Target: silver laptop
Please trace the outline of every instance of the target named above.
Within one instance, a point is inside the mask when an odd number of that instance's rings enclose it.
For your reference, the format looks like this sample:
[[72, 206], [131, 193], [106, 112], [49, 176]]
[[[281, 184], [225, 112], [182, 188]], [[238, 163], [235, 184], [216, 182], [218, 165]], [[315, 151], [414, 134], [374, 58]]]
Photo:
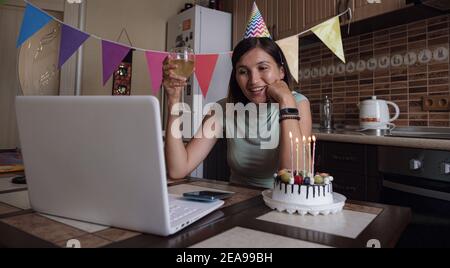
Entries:
[[164, 155], [159, 103], [157, 99], [151, 96], [129, 97], [98, 96], [92, 97], [48, 97], [17, 97], [16, 102], [17, 117], [22, 150], [26, 172], [31, 206], [36, 212], [72, 219], [165, 236], [173, 234], [223, 205], [223, 200], [206, 203], [185, 200], [178, 196], [168, 194]]

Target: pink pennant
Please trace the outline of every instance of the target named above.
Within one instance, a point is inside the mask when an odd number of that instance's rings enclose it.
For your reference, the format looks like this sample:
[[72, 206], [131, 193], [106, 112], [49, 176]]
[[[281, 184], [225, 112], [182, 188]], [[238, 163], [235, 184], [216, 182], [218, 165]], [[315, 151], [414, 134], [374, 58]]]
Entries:
[[117, 68], [122, 61], [127, 55], [131, 49], [131, 48], [118, 44], [103, 40], [102, 41], [102, 45], [103, 77], [103, 85], [105, 85], [111, 76]]
[[157, 95], [160, 89], [162, 81], [163, 75], [163, 70], [162, 72], [163, 64], [163, 63], [168, 54], [168, 53], [163, 52], [159, 52], [147, 51], [146, 54], [148, 69], [150, 74], [152, 86], [152, 92], [156, 95]]
[[219, 54], [210, 54], [208, 55], [196, 55], [195, 68], [195, 73], [201, 89], [204, 98], [207, 94], [208, 93], [210, 84], [217, 62]]

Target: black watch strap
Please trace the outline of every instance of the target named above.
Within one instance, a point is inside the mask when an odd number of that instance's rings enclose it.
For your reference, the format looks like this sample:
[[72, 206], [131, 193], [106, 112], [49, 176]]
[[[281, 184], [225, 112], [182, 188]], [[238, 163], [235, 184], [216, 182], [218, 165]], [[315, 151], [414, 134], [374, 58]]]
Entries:
[[297, 108], [284, 108], [282, 109], [281, 109], [279, 113], [281, 117], [282, 116], [298, 116], [299, 114], [299, 112]]

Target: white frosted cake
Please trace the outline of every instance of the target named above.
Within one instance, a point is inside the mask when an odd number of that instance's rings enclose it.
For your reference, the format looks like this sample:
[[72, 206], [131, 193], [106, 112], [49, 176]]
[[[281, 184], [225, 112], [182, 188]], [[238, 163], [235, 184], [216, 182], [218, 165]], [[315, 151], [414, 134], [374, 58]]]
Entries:
[[333, 178], [328, 174], [319, 174], [312, 178], [306, 177], [304, 178], [300, 175], [292, 177], [289, 171], [284, 170], [276, 174], [272, 195], [272, 199], [277, 201], [294, 204], [308, 206], [316, 206], [332, 204], [333, 202], [333, 191], [332, 184]]

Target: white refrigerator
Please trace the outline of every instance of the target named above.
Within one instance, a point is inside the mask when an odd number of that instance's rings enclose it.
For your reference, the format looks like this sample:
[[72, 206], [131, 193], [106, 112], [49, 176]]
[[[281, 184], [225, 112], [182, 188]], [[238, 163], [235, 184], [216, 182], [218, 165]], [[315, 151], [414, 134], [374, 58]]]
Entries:
[[[169, 19], [167, 27], [167, 36], [166, 45], [167, 51], [174, 47], [188, 46], [192, 48], [196, 54], [205, 54], [216, 53], [220, 54], [217, 63], [206, 98], [203, 97], [201, 90], [195, 76], [191, 77], [182, 99], [184, 103], [188, 104], [191, 110], [190, 118], [192, 127], [191, 136], [192, 138], [200, 126], [203, 118], [203, 108], [206, 104], [215, 102], [226, 97], [228, 93], [228, 86], [232, 67], [229, 53], [232, 49], [232, 14], [199, 6], [195, 6]], [[164, 130], [168, 112], [165, 100], [164, 101], [165, 94], [163, 94], [162, 117]], [[190, 176], [203, 178], [203, 163]], [[185, 138], [184, 141], [188, 142], [191, 138]]]

